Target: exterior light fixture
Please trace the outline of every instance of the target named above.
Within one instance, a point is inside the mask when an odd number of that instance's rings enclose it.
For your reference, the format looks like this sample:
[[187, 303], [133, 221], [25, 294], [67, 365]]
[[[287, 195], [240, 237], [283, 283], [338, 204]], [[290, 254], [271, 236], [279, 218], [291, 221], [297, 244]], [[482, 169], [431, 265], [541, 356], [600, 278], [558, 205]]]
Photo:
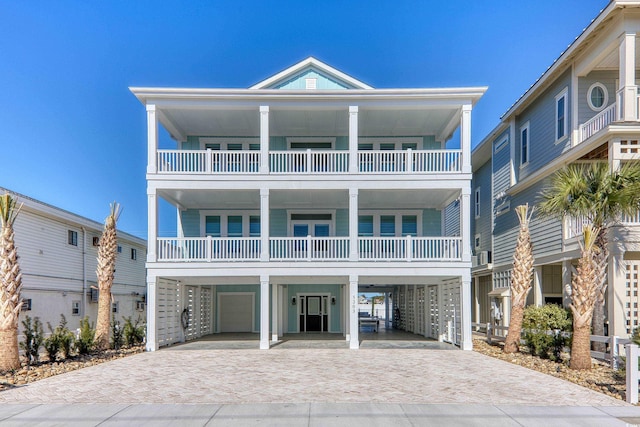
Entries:
[[292, 297], [291, 301], [291, 305], [294, 305], [295, 307], [296, 303], [296, 297], [294, 297], [296, 296]]
[[336, 298], [337, 297], [333, 296], [331, 298], [331, 305], [336, 305]]

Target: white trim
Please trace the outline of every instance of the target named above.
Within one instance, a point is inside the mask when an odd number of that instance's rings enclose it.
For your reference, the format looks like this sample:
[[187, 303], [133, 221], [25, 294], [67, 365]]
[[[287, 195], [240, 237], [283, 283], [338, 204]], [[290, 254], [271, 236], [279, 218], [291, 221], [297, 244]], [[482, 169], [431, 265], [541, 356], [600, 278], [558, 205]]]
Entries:
[[409, 143], [416, 144], [416, 149], [419, 150], [423, 149], [423, 143], [424, 139], [421, 137], [382, 137], [378, 138], [366, 137], [362, 137], [358, 139], [358, 147], [362, 144], [372, 144], [374, 150], [380, 150], [380, 144], [395, 144], [395, 150], [402, 151], [402, 143]]
[[[295, 149], [291, 148], [292, 143], [303, 143], [324, 142], [329, 142], [331, 145], [330, 150], [335, 150], [335, 145], [336, 137], [286, 137], [287, 147], [288, 150], [306, 150], [304, 149]], [[312, 148], [311, 150], [325, 150], [323, 149], [316, 149]]]
[[243, 137], [239, 138], [229, 137], [199, 137], [199, 144], [201, 150], [206, 150], [206, 144], [220, 144], [221, 151], [228, 150], [228, 144], [242, 144], [242, 150], [249, 150], [249, 144], [253, 144], [260, 145], [260, 137]]
[[380, 216], [395, 216], [395, 237], [402, 237], [402, 216], [408, 216], [413, 215], [417, 217], [417, 236], [423, 236], [422, 223], [423, 210], [395, 210], [388, 212], [377, 210], [358, 210], [358, 225], [360, 216], [373, 216], [373, 237], [380, 237]]
[[215, 332], [220, 334], [220, 300], [221, 296], [228, 295], [252, 295], [252, 307], [251, 314], [252, 318], [251, 323], [251, 330], [253, 334], [259, 331], [255, 329], [255, 316], [256, 292], [247, 291], [241, 292], [224, 292], [216, 291], [216, 325]]
[[[520, 168], [524, 167], [528, 165], [530, 161], [530, 152], [531, 140], [530, 123], [528, 120], [525, 124], [520, 127], [519, 140], [520, 164]], [[522, 135], [525, 130], [527, 134], [526, 155], [526, 162], [523, 162]]]
[[[590, 109], [596, 112], [602, 111], [603, 109], [607, 107], [609, 98], [608, 95], [608, 91], [605, 85], [600, 82], [596, 82], [591, 85], [587, 91], [587, 103]], [[603, 92], [603, 102], [601, 106], [597, 107], [593, 105], [591, 97], [592, 93], [595, 88], [600, 88]]]
[[[569, 119], [568, 114], [569, 109], [568, 108], [568, 87], [565, 87], [562, 91], [555, 96], [555, 103], [554, 130], [554, 139], [556, 143], [560, 142], [568, 137], [569, 130], [568, 123]], [[563, 134], [558, 138], [558, 117], [559, 107], [558, 109], [559, 101], [564, 98], [563, 125]]]
[[260, 210], [254, 209], [247, 209], [245, 210], [200, 210], [200, 237], [206, 236], [206, 216], [220, 216], [220, 237], [227, 237], [228, 229], [228, 216], [242, 216], [242, 229], [243, 237], [250, 237], [250, 216], [256, 216], [260, 217]]

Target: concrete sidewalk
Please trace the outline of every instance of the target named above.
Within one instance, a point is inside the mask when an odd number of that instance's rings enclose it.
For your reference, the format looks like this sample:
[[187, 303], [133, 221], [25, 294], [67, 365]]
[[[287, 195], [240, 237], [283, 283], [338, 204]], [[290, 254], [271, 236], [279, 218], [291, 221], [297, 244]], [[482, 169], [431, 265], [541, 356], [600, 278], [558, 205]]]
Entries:
[[181, 404], [147, 405], [105, 404], [33, 405], [19, 404], [3, 405], [0, 415], [0, 425], [5, 426], [167, 426], [171, 425], [186, 426], [335, 426], [365, 427], [378, 426], [539, 426], [543, 425], [596, 427], [625, 426], [640, 423], [640, 407], [541, 407], [510, 405], [466, 405], [458, 404], [422, 405], [371, 403], [351, 404], [329, 403], [301, 403], [297, 404], [218, 405], [212, 404]]

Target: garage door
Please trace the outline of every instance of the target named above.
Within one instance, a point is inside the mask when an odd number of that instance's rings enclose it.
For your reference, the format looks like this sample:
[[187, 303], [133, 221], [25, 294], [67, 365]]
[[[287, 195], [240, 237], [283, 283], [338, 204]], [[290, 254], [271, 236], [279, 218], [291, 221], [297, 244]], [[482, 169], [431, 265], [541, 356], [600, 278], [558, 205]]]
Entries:
[[252, 332], [254, 320], [254, 293], [235, 293], [231, 294], [219, 293], [219, 332]]

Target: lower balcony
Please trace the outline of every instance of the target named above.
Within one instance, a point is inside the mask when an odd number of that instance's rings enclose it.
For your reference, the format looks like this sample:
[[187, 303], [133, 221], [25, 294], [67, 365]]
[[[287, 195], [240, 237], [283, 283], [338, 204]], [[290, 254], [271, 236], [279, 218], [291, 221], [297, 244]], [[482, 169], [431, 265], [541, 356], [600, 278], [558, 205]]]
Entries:
[[[262, 241], [260, 237], [198, 237], [196, 238], [157, 238], [157, 262], [262, 262]], [[355, 261], [395, 261], [400, 262], [423, 261], [462, 261], [462, 241], [460, 237], [423, 237], [407, 236], [405, 237], [358, 237], [358, 249]], [[354, 261], [351, 257], [349, 237], [273, 237], [269, 239], [268, 261], [306, 262], [331, 261]]]

